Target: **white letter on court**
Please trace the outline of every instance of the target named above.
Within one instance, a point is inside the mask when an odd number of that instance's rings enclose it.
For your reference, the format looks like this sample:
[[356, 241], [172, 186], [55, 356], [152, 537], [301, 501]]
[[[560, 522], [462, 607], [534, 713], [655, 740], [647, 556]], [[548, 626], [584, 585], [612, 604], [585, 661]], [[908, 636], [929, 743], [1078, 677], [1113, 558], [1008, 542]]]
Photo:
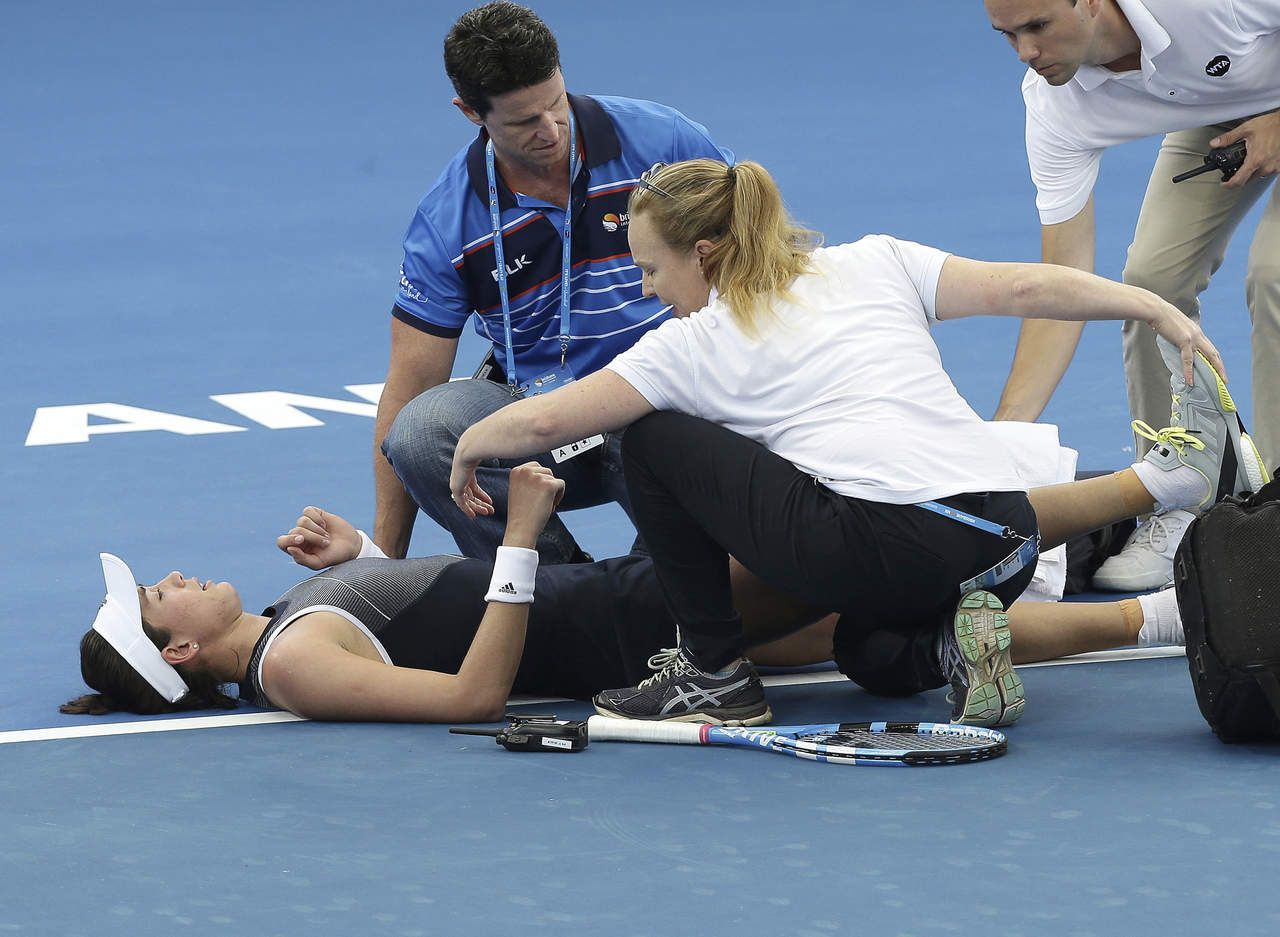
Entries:
[[211, 395], [211, 399], [268, 428], [277, 429], [325, 425], [321, 421], [301, 411], [298, 407], [370, 417], [376, 417], [377, 408], [375, 404], [349, 401], [277, 391], [216, 395]]
[[378, 403], [384, 388], [384, 383], [373, 383], [369, 384], [345, 385], [344, 389], [357, 396], [376, 404]]
[[[90, 435], [160, 430], [185, 435], [194, 435], [245, 431], [244, 427], [191, 418], [176, 414], [113, 403], [96, 403], [92, 404], [42, 407], [37, 408], [25, 445], [30, 446], [54, 445], [88, 442]], [[89, 424], [89, 416], [118, 421], [104, 424]]]

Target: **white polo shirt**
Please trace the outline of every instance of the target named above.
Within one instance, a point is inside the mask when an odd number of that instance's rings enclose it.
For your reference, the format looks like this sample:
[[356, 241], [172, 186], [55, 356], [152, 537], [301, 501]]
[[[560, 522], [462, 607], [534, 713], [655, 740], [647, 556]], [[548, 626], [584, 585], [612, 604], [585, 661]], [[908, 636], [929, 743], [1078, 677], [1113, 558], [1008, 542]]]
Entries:
[[1108, 146], [1149, 136], [1247, 117], [1280, 107], [1280, 0], [1116, 0], [1141, 41], [1141, 69], [1117, 74], [1099, 66], [1083, 65], [1069, 83], [1055, 88], [1029, 68], [1022, 83], [1026, 114], [1026, 146], [1042, 225], [1066, 222], [1083, 210], [1095, 183], [1102, 153]]
[[714, 295], [705, 309], [649, 332], [607, 366], [634, 387], [654, 408], [697, 415], [752, 439], [840, 494], [882, 503], [907, 504], [967, 492], [1025, 490], [1008, 450], [961, 396], [946, 373], [931, 335], [938, 278], [947, 254], [936, 249], [875, 234], [852, 244], [818, 249], [813, 256], [814, 272], [798, 278], [792, 286], [793, 302], [775, 304], [776, 321], [765, 326], [760, 340], [750, 338], [736, 325], [725, 303]]

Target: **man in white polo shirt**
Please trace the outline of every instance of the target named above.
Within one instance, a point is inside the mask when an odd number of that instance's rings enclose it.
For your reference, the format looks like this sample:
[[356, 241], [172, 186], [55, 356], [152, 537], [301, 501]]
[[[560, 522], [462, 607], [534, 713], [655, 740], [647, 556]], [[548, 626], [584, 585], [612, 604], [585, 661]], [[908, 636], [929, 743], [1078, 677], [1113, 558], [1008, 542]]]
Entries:
[[[1280, 0], [984, 0], [989, 18], [1029, 67], [1021, 86], [1026, 107], [1026, 145], [1042, 227], [1042, 260], [1093, 271], [1095, 244], [1093, 185], [1106, 147], [1164, 132], [1165, 136], [1148, 185], [1122, 279], [1152, 290], [1198, 321], [1198, 296], [1221, 263], [1232, 232], [1257, 200], [1273, 189], [1253, 239], [1246, 279], [1246, 296], [1253, 323], [1253, 395], [1257, 444], [1265, 466], [1280, 462], [1280, 199], [1272, 185], [1280, 160]], [[995, 418], [1035, 421], [1042, 411], [1074, 355], [1082, 324], [1030, 319], [1023, 324], [1014, 362]], [[1109, 560], [1095, 581], [1099, 586], [1133, 591], [1161, 586], [1171, 574], [1173, 552], [1189, 517], [1173, 513], [1140, 528], [1122, 554]], [[1127, 322], [1123, 328], [1125, 369], [1132, 417], [1157, 428], [1170, 422], [1168, 376], [1149, 329]], [[1216, 170], [1174, 185], [1172, 176], [1202, 166], [1209, 149], [1244, 140], [1245, 162], [1228, 182]], [[1138, 437], [1136, 452], [1150, 444]]]

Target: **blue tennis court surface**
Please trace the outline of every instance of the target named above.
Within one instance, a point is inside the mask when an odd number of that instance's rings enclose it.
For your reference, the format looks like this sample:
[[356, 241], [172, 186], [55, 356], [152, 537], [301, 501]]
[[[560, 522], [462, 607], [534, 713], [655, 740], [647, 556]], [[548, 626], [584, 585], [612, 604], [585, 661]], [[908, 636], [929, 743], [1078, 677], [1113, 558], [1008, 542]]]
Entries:
[[[950, 769], [833, 768], [755, 752], [599, 743], [579, 755], [520, 757], [439, 727], [277, 724], [0, 744], [0, 933], [43, 935], [249, 932], [256, 934], [926, 934], [1056, 935], [1274, 933], [1280, 921], [1269, 897], [1280, 837], [1274, 748], [1221, 746], [1200, 720], [1181, 659], [1150, 659], [1027, 670], [1029, 708], [1002, 760]], [[444, 32], [467, 4], [368, 2], [169, 4], [131, 0], [7, 5], [0, 16], [0, 206], [0, 405], [4, 680], [0, 684], [0, 741], [9, 733], [103, 723], [56, 712], [81, 690], [75, 648], [103, 593], [96, 553], [118, 552], [146, 582], [171, 571], [230, 580], [260, 609], [302, 575], [273, 545], [305, 504], [319, 504], [366, 526], [372, 519], [371, 436], [404, 229], [417, 200], [472, 129], [454, 109], [439, 57]], [[835, 243], [882, 231], [983, 259], [1038, 260], [1038, 224], [1022, 146], [1021, 69], [976, 2], [569, 4], [536, 4], [558, 36], [570, 90], [652, 98], [681, 108], [737, 153], [772, 170], [797, 217]], [[1117, 324], [1094, 324], [1047, 414], [1088, 470], [1131, 462]], [[815, 681], [770, 690], [779, 723], [885, 718], [939, 719], [949, 710], [940, 692], [902, 701], [880, 700], [817, 673]], [[936, 331], [956, 383], [981, 414], [993, 411], [1013, 350], [1016, 322], [960, 321]], [[1156, 141], [1109, 152], [1097, 192], [1099, 272], [1118, 277]], [[1232, 391], [1250, 419], [1243, 236], [1204, 297], [1205, 326], [1233, 371]], [[566, 516], [585, 548], [599, 556], [626, 551], [633, 537], [620, 510], [595, 509]], [[413, 552], [449, 552], [453, 542], [421, 518]], [[469, 374], [483, 349], [468, 333], [455, 371]], [[586, 715], [584, 704], [555, 704], [560, 716]]]
[[[579, 754], [519, 756], [483, 738], [451, 736], [444, 727], [295, 724], [4, 746], [6, 785], [5, 905], [0, 929], [33, 934], [217, 933], [233, 930], [267, 934], [667, 934], [989, 933], [993, 934], [1272, 933], [1280, 920], [1265, 886], [1280, 849], [1273, 748], [1224, 748], [1204, 728], [1186, 687], [1185, 662], [1159, 660], [1030, 669], [1024, 674], [1034, 707], [1011, 733], [1010, 753], [996, 761], [949, 768], [835, 767], [755, 751], [598, 743]], [[845, 707], [867, 717], [931, 718], [943, 705], [940, 692], [892, 704], [831, 683], [770, 690], [779, 721], [811, 722]], [[75, 889], [49, 879], [54, 868], [78, 877]], [[562, 704], [560, 716], [586, 716], [585, 704]]]

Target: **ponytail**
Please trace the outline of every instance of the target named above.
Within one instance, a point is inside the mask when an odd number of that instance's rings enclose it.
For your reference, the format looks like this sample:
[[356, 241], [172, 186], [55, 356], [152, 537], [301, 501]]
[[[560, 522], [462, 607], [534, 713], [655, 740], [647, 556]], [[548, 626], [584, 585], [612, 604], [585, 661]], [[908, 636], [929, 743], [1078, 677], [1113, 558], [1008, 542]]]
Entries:
[[790, 299], [789, 286], [798, 276], [810, 270], [810, 253], [822, 241], [819, 235], [792, 223], [773, 178], [758, 162], [742, 162], [732, 166], [706, 158], [668, 165], [653, 175], [648, 186], [639, 186], [631, 193], [629, 214], [647, 214], [663, 241], [676, 250], [691, 250], [699, 240], [709, 240], [713, 248], [703, 257], [702, 270], [708, 282], [716, 288], [740, 327], [749, 335], [758, 338], [763, 321], [771, 315], [774, 299]]

